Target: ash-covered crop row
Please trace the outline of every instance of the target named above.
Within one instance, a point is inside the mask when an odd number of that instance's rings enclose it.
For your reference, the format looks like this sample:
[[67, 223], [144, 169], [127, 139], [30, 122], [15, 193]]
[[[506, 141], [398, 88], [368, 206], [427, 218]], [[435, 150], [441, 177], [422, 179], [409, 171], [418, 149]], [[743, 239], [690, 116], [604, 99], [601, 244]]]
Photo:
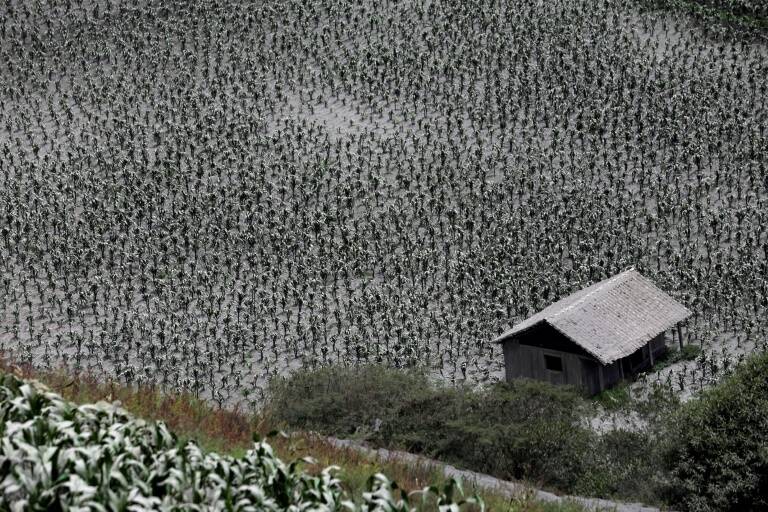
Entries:
[[697, 313], [688, 328], [689, 340], [706, 348], [698, 360], [657, 376], [670, 387], [689, 391], [706, 385], [743, 354], [764, 347], [768, 300], [767, 92], [768, 58], [765, 41], [710, 30], [681, 13], [642, 10], [630, 0], [340, 2], [317, 0], [309, 2], [188, 1], [6, 3], [0, 7], [0, 343], [9, 356], [41, 366], [68, 365], [113, 378], [193, 391], [220, 403], [259, 401], [269, 377], [330, 362], [423, 365], [449, 381], [486, 382], [500, 377], [503, 361], [498, 348], [486, 343], [501, 331], [559, 297], [633, 265]]

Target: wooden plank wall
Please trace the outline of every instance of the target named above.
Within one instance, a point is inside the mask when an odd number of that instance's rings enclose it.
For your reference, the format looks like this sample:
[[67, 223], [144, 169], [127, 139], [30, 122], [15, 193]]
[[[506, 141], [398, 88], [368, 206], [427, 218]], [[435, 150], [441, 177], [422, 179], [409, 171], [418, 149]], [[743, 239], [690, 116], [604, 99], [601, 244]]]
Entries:
[[[582, 387], [582, 369], [580, 356], [566, 352], [523, 345], [516, 342], [506, 342], [504, 346], [506, 373], [507, 381], [521, 377], [552, 382], [554, 384], [565, 384]], [[561, 357], [563, 368], [563, 372], [555, 372], [545, 369], [544, 354]]]
[[[554, 384], [565, 384], [583, 388], [589, 384], [584, 379], [581, 357], [580, 355], [547, 348], [543, 348], [520, 343], [516, 341], [507, 341], [503, 346], [507, 382], [520, 377], [550, 382]], [[660, 356], [666, 348], [665, 339], [665, 333], [661, 333], [639, 350], [643, 355], [642, 363], [634, 373], [647, 369], [650, 365], [650, 351], [653, 350], [654, 356]], [[621, 365], [623, 360], [619, 360], [609, 365], [603, 367], [601, 377], [602, 389], [606, 389], [621, 380], [622, 376]], [[546, 369], [543, 355], [553, 355], [561, 358], [563, 366], [563, 372], [554, 372]], [[626, 371], [622, 377], [630, 379], [632, 373]], [[599, 366], [595, 371], [599, 372]]]

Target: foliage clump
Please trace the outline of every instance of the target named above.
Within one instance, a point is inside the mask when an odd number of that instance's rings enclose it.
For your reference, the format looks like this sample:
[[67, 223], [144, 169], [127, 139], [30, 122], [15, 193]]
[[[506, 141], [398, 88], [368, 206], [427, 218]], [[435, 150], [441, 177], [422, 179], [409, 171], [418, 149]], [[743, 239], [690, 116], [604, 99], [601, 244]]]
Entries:
[[665, 454], [665, 461], [673, 478], [670, 490], [672, 503], [681, 510], [702, 511], [768, 510], [768, 396], [768, 353], [749, 359], [716, 387], [703, 393], [700, 397], [684, 405], [671, 423], [669, 445]]
[[[374, 366], [353, 368], [329, 367], [312, 372], [300, 372], [289, 379], [276, 379], [271, 383], [269, 408], [274, 420], [292, 428], [318, 431], [327, 435], [358, 438], [380, 446], [404, 449], [506, 479], [525, 479], [564, 491], [607, 496], [652, 496], [656, 469], [647, 452], [640, 449], [630, 457], [624, 446], [649, 445], [646, 433], [617, 432], [607, 436], [598, 435], [582, 421], [587, 411], [587, 403], [576, 390], [533, 381], [498, 384], [479, 389], [438, 385], [416, 371], [401, 371]], [[638, 485], [633, 483], [641, 465], [647, 478]]]
[[373, 365], [364, 367], [327, 366], [313, 371], [297, 371], [289, 379], [277, 378], [270, 382], [271, 410], [277, 420], [282, 421], [296, 429], [313, 430], [346, 437], [353, 436], [366, 438], [370, 432], [376, 430], [376, 425], [391, 417], [396, 410], [403, 406], [405, 398], [432, 398], [432, 385], [425, 375], [415, 370], [393, 371], [381, 365]]
[[594, 397], [594, 401], [602, 406], [606, 410], [612, 411], [621, 410], [629, 406], [632, 402], [632, 398], [629, 386], [631, 384], [627, 381], [622, 381], [614, 387], [610, 388], [604, 390]]
[[658, 372], [675, 364], [681, 362], [692, 362], [701, 357], [702, 349], [700, 346], [692, 344], [686, 344], [680, 349], [674, 346], [670, 346], [660, 358], [656, 360], [652, 370], [654, 372]]

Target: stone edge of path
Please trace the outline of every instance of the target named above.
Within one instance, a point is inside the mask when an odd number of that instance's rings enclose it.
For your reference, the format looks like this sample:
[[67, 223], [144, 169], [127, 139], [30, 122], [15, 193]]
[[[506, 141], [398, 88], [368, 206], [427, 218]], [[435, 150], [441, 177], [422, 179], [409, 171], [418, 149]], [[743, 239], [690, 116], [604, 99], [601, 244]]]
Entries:
[[432, 459], [402, 451], [387, 450], [382, 448], [376, 449], [369, 447], [361, 442], [324, 436], [313, 432], [307, 434], [329, 442], [334, 447], [351, 449], [371, 457], [386, 461], [391, 460], [423, 465], [440, 469], [446, 477], [459, 478], [466, 482], [471, 482], [477, 487], [493, 491], [507, 497], [514, 497], [523, 494], [530, 494], [536, 499], [544, 502], [567, 503], [577, 503], [592, 511], [619, 512], [662, 512], [662, 509], [648, 506], [638, 503], [629, 503], [613, 501], [604, 499], [565, 495], [562, 496], [518, 482], [502, 480], [488, 475], [466, 470], [459, 469], [454, 466]]

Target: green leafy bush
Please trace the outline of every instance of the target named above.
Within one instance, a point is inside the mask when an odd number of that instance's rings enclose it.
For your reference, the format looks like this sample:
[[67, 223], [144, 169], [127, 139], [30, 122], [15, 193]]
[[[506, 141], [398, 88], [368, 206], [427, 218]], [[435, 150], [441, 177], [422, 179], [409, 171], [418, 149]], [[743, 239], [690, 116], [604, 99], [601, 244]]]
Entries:
[[694, 361], [700, 355], [702, 350], [700, 346], [692, 344], [685, 344], [681, 350], [674, 346], [670, 346], [661, 357], [657, 359], [653, 367], [653, 371], [657, 372], [681, 361]]
[[565, 489], [571, 489], [579, 475], [584, 469], [593, 434], [578, 424], [583, 403], [574, 391], [538, 382], [521, 381], [513, 384], [502, 384], [480, 391], [433, 388], [430, 394], [414, 400], [403, 399], [394, 415], [389, 418], [381, 432], [381, 439], [386, 443], [460, 464], [470, 468], [504, 478], [531, 479]]
[[678, 352], [679, 356], [678, 355], [677, 360], [682, 361], [692, 361], [696, 359], [700, 355], [702, 350], [700, 346], [692, 344], [687, 344]]
[[664, 475], [660, 468], [660, 455], [653, 436], [646, 430], [636, 431], [618, 429], [608, 431], [598, 437], [592, 451], [592, 462], [588, 471], [581, 474], [574, 490], [576, 494], [599, 496], [617, 496], [647, 503], [658, 503], [663, 492]]
[[[274, 455], [270, 444], [258, 442], [240, 458], [202, 452], [195, 443], [181, 444], [163, 423], [150, 423], [134, 418], [115, 406], [104, 403], [75, 407], [37, 382], [26, 382], [7, 374], [0, 374], [0, 510], [21, 511], [76, 510], [210, 510], [251, 511], [303, 510], [322, 511], [350, 510], [406, 512], [411, 510], [407, 496], [397, 492], [397, 486], [381, 474], [374, 475], [359, 507], [346, 498], [339, 480], [333, 474], [333, 466], [314, 476], [300, 470], [297, 462], [286, 464]], [[475, 499], [463, 499], [460, 486], [450, 480], [445, 489], [429, 488], [417, 492], [430, 502], [456, 510], [465, 505], [483, 505]]]
[[315, 430], [328, 434], [347, 437], [356, 434], [363, 437], [377, 429], [377, 425], [396, 412], [406, 398], [410, 400], [431, 396], [431, 386], [425, 375], [416, 371], [393, 371], [381, 366], [372, 365], [361, 367], [347, 367], [337, 366], [325, 367], [312, 371], [295, 372], [290, 378], [276, 378], [270, 384], [271, 408], [276, 418], [296, 429]]
[[378, 446], [405, 450], [506, 479], [526, 479], [564, 492], [659, 503], [669, 479], [662, 464], [659, 440], [665, 436], [664, 420], [680, 407], [677, 398], [658, 386], [641, 402], [624, 396], [623, 407], [646, 421], [649, 427], [639, 431], [614, 430], [600, 435], [586, 425], [585, 418], [590, 411], [589, 404], [577, 390], [536, 381], [522, 380], [482, 388], [450, 387], [435, 383], [415, 370], [403, 371], [376, 366], [350, 368], [330, 366], [316, 371], [298, 373], [291, 377], [272, 381], [269, 407], [274, 420], [289, 429], [310, 430], [338, 437], [354, 436]]
[[737, 511], [768, 510], [768, 406], [768, 353], [751, 358], [717, 386], [684, 405], [670, 423], [670, 436], [664, 459], [673, 477], [669, 490], [672, 503], [683, 510], [700, 511]]
[[355, 368], [330, 367], [313, 372], [300, 373], [290, 379], [273, 381], [270, 408], [275, 419], [293, 428], [315, 430], [327, 435], [342, 436], [356, 435], [376, 444], [423, 454], [504, 478], [531, 479], [565, 489], [573, 488], [580, 474], [587, 469], [594, 433], [580, 425], [581, 412], [585, 404], [576, 391], [539, 382], [527, 381], [497, 385], [484, 390], [439, 386], [415, 371], [405, 372], [372, 366]]
[[628, 381], [622, 381], [614, 387], [606, 389], [593, 397], [593, 401], [601, 405], [605, 410], [614, 411], [625, 409], [632, 403], [632, 399]]

